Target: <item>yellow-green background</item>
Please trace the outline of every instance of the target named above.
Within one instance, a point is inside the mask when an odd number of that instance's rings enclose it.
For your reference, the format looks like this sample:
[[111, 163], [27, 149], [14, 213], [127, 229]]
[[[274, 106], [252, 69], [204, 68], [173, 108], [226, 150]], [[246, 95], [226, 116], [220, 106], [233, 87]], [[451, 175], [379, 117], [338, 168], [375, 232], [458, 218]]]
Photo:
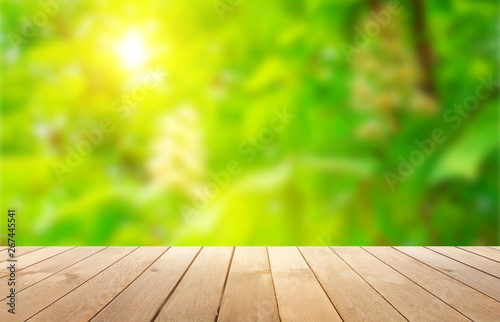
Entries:
[[[363, 29], [370, 20], [370, 11], [388, 10], [384, 1], [341, 0], [337, 1], [215, 1], [219, 8], [229, 8], [221, 18], [212, 1], [60, 1], [46, 24], [16, 48], [11, 41], [43, 7], [38, 1], [1, 0], [1, 217], [2, 243], [6, 242], [8, 207], [17, 209], [17, 245], [387, 245], [478, 245], [499, 243], [498, 136], [498, 87], [456, 130], [443, 120], [443, 114], [474, 93], [479, 77], [498, 79], [498, 1], [424, 1], [422, 14], [427, 31], [415, 27], [415, 1], [401, 1], [402, 10], [349, 62], [342, 52], [342, 44], [353, 44], [357, 27]], [[383, 174], [397, 171], [400, 156], [406, 158], [416, 147], [414, 141], [429, 138], [434, 128], [443, 128], [448, 138], [392, 193]], [[104, 117], [112, 119], [116, 128], [60, 182], [51, 165], [65, 160], [67, 146], [75, 146], [83, 139], [82, 132], [95, 128]], [[113, 102], [131, 90], [136, 79], [149, 68], [158, 68], [167, 73], [164, 81], [146, 95], [129, 117], [122, 120], [112, 109]], [[193, 189], [211, 181], [208, 173], [222, 171], [232, 159], [240, 164], [241, 172], [196, 214], [183, 215], [180, 207], [192, 205]], [[269, 126], [274, 110], [285, 108], [296, 117], [248, 163], [237, 147]], [[131, 30], [141, 36], [149, 58], [139, 67], [124, 66], [115, 47]], [[426, 70], [417, 53], [418, 44], [425, 44], [433, 56], [429, 59], [431, 70]], [[163, 142], [170, 147], [159, 151], [152, 147]], [[422, 85], [426, 80], [435, 84], [431, 92]], [[156, 163], [155, 171], [147, 166]]]

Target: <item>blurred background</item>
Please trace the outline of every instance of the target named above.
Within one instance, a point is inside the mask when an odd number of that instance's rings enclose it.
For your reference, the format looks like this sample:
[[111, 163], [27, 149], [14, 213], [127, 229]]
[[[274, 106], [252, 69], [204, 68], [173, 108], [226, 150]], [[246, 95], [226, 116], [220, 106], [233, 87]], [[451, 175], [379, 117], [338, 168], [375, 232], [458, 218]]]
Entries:
[[[78, 1], [56, 0], [28, 1], [2, 0], [1, 7], [1, 219], [3, 228], [8, 208], [17, 209], [17, 244], [22, 245], [486, 245], [499, 243], [499, 108], [498, 82], [499, 1], [347, 0], [249, 1], [245, 0], [165, 1]], [[6, 243], [6, 228], [1, 231], [1, 242]]]

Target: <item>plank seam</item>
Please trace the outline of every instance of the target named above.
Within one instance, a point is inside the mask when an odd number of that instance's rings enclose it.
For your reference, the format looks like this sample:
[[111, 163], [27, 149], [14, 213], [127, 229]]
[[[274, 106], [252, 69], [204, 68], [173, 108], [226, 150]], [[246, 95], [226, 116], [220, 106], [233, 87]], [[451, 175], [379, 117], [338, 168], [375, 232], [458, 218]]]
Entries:
[[302, 253], [299, 247], [296, 247], [303, 259], [306, 263], [310, 270], [313, 274], [319, 284], [327, 297], [338, 314], [342, 321], [346, 321], [344, 319], [328, 294], [318, 278], [316, 274], [309, 264], [307, 260]]
[[412, 258], [422, 263], [427, 266], [428, 266], [437, 271], [442, 273], [459, 282], [466, 286], [467, 286], [475, 290], [488, 297], [497, 302], [500, 302], [498, 300], [476, 288], [458, 279], [440, 270], [439, 269], [428, 264], [400, 250], [391, 246], [392, 247], [403, 254]]
[[96, 276], [102, 273], [102, 272], [110, 267], [127, 256], [134, 251], [140, 247], [136, 247], [136, 248], [129, 252], [112, 263], [94, 275], [92, 276], [82, 283], [66, 293], [55, 300], [37, 312], [26, 319], [26, 321], [33, 318], [33, 317], [41, 312], [59, 300], [83, 285], [92, 279]]
[[[21, 271], [32, 266], [43, 262], [46, 260], [64, 253], [76, 247], [74, 246], [68, 249], [61, 252], [48, 257], [44, 259], [22, 268], [18, 269], [17, 272]], [[0, 301], [7, 299], [7, 297], [3, 298]], [[35, 284], [33, 284], [27, 287], [26, 288], [30, 287]], [[7, 275], [1, 278], [7, 277], [9, 276]], [[21, 291], [17, 292], [16, 293], [16, 294], [20, 292]], [[50, 275], [51, 276], [54, 274]], [[24, 255], [26, 255], [25, 253]]]
[[[69, 248], [68, 249], [61, 252], [45, 258], [39, 261], [27, 266], [21, 268], [16, 271], [21, 271], [36, 264], [42, 263], [42, 262], [46, 261], [46, 260], [54, 257], [64, 253], [70, 250], [75, 248], [75, 246]], [[25, 253], [24, 255], [26, 255]]]
[[89, 321], [93, 320], [96, 316], [114, 301], [123, 292], [131, 285], [145, 272], [149, 269], [149, 267], [153, 265], [159, 258], [172, 247], [169, 246], [149, 265], [140, 273], [125, 287], [114, 297], [99, 310], [89, 319]]
[[220, 301], [217, 309], [215, 318], [215, 322], [219, 321], [218, 320], [219, 315], [223, 297], [225, 292], [226, 287], [229, 274], [233, 259], [235, 250], [235, 246], [233, 246], [232, 253], [230, 259], [230, 260], [226, 274], [222, 292], [220, 299]]
[[499, 263], [500, 263], [500, 261], [496, 260], [497, 259], [490, 258], [481, 254], [476, 253], [472, 251], [459, 246], [457, 248], [461, 249], [468, 252], [482, 257], [496, 262]]
[[[19, 256], [15, 256], [15, 258], [18, 258], [24, 256], [33, 252], [36, 251], [40, 250], [46, 247], [47, 246], [41, 246], [41, 247], [30, 251], [26, 253]], [[8, 260], [6, 259], [1, 261], [0, 262], [1, 263], [5, 262]], [[31, 247], [29, 246], [18, 246], [21, 247]], [[15, 247], [17, 251], [17, 249], [19, 247]]]
[[372, 256], [374, 257], [383, 263], [390, 267], [401, 275], [403, 276], [424, 290], [441, 301], [442, 302], [456, 311], [468, 319], [472, 321], [474, 321], [473, 320], [457, 309], [455, 308], [450, 304], [446, 302], [445, 301], [434, 294], [429, 290], [428, 290], [409, 277], [392, 266], [386, 262], [370, 252], [363, 247], [360, 247]]
[[272, 270], [269, 256], [268, 247], [266, 246], [267, 259], [268, 259], [269, 270], [273, 287], [274, 296], [276, 303], [277, 312], [279, 321], [282, 322], [279, 309], [279, 304], [277, 298], [276, 291], [273, 274], [272, 275]]
[[[100, 250], [95, 253], [89, 255], [68, 266], [64, 267], [50, 275], [38, 281], [23, 289], [15, 293], [17, 294], [37, 284], [54, 275], [65, 269], [66, 269], [74, 265], [75, 265], [89, 257], [94, 255], [102, 251], [108, 247], [104, 247], [104, 248]], [[4, 299], [6, 299], [5, 297]]]
[[330, 247], [329, 247], [331, 251], [343, 261], [362, 279], [378, 294], [392, 307], [402, 316], [405, 320], [410, 321], [407, 317], [402, 314], [392, 303], [388, 300], [373, 286], [358, 272], [348, 263]]
[[[424, 246], [424, 248], [428, 249], [440, 255], [444, 256], [453, 260], [459, 262], [472, 268], [476, 270], [480, 271], [493, 277], [497, 279], [500, 279], [498, 276], [492, 275], [492, 274], [482, 270], [479, 268], [473, 266], [461, 261], [462, 260], [458, 260], [447, 255], [439, 252], [428, 247], [429, 246]], [[479, 256], [480, 255], [474, 254], [475, 256]]]
[[196, 259], [203, 249], [205, 247], [201, 247], [190, 263], [186, 269], [177, 281], [173, 288], [172, 289], [168, 294], [151, 319], [150, 322], [153, 322], [158, 316], [166, 304], [169, 299], [175, 291], [178, 286]]

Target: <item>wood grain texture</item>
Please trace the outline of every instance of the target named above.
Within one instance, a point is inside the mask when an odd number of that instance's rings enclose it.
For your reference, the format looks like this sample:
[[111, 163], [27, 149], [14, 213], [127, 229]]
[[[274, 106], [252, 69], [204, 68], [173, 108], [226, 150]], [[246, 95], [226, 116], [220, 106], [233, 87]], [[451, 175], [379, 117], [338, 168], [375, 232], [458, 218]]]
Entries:
[[[34, 247], [28, 246], [30, 247], [19, 247], [15, 248], [15, 257], [19, 260], [21, 256], [43, 248], [43, 247], [36, 246], [38, 247]], [[10, 257], [9, 256], [9, 252], [7, 251], [5, 252], [1, 252], [0, 263], [7, 261]]]
[[218, 321], [279, 321], [279, 317], [267, 252], [266, 247], [236, 247], [226, 285], [219, 315]]
[[[46, 260], [41, 261], [27, 268], [20, 270], [16, 273], [17, 283], [16, 288], [16, 292], [19, 292], [28, 287], [58, 272], [99, 251], [104, 249], [106, 247], [76, 247], [78, 248], [73, 248], [65, 252], [60, 253]], [[6, 285], [8, 276], [5, 276], [0, 279], [0, 285]], [[2, 299], [6, 299], [6, 294], [2, 293]]]
[[218, 309], [220, 305], [231, 258], [233, 251], [233, 247], [212, 247], [208, 248], [203, 248], [173, 293], [159, 313], [154, 321], [214, 321], [217, 316]]
[[500, 278], [500, 263], [494, 261], [490, 259], [485, 258], [481, 256], [456, 247], [426, 247], [439, 253], [458, 261], [487, 273], [496, 277]]
[[458, 247], [465, 250], [495, 261], [500, 262], [500, 252], [496, 250], [489, 247]]
[[500, 321], [500, 279], [479, 269], [488, 270], [496, 274], [498, 250], [491, 247], [463, 247], [429, 249], [422, 247], [173, 247], [18, 247], [18, 258], [26, 267], [19, 265], [16, 274], [16, 316], [7, 313], [8, 281], [12, 279], [5, 262], [0, 269], [0, 298], [0, 321], [220, 321], [404, 321], [459, 321], [463, 320]]
[[[75, 265], [59, 272], [40, 282], [17, 293], [17, 308], [16, 319], [22, 320], [26, 320], [83, 283], [135, 249], [137, 247], [109, 247], [89, 257]], [[8, 314], [6, 310], [0, 310], [0, 321], [8, 321]], [[5, 306], [6, 299], [0, 302], [0, 307]]]
[[468, 321], [467, 318], [407, 278], [366, 251], [358, 247], [331, 247], [335, 252], [398, 310], [402, 314], [410, 321], [428, 321], [432, 320], [451, 321]]
[[150, 321], [157, 313], [161, 306], [173, 291], [199, 252], [202, 247], [171, 247], [159, 258], [142, 274], [95, 317], [92, 321]]
[[377, 321], [406, 321], [404, 317], [393, 307], [336, 254], [330, 249], [326, 247], [299, 247], [299, 249], [310, 266], [333, 303], [334, 303], [343, 320], [354, 321], [368, 320]]
[[50, 305], [40, 312], [28, 320], [30, 321], [87, 321], [90, 319], [136, 278], [150, 265], [166, 251], [167, 247], [142, 247], [135, 250], [123, 257], [100, 273], [87, 281], [62, 298]]
[[491, 275], [482, 272], [476, 269], [426, 248], [420, 247], [394, 247], [398, 250], [409, 255], [414, 258], [434, 268], [449, 276], [454, 278], [471, 287], [497, 300], [500, 300], [500, 293], [499, 280]]
[[279, 310], [282, 321], [342, 321], [338, 313], [320, 284], [299, 251], [296, 247], [268, 247], [269, 257]]
[[[46, 247], [30, 252], [17, 258], [17, 271], [20, 271], [32, 265], [37, 263], [48, 259], [58, 254], [62, 253], [71, 249], [73, 247]], [[7, 272], [0, 272], [0, 278], [1, 278], [7, 275]]]
[[438, 271], [395, 249], [387, 247], [365, 247], [366, 250], [408, 278], [448, 304], [469, 318], [476, 321], [486, 321], [491, 318], [500, 321], [500, 303], [452, 278]]

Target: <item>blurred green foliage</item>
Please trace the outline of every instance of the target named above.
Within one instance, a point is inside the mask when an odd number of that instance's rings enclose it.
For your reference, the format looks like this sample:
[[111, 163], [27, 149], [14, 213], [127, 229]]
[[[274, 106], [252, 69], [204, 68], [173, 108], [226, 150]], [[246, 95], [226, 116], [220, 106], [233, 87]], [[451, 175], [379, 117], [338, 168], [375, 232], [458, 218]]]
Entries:
[[[481, 84], [480, 77], [498, 80], [498, 33], [499, 7], [497, 1], [423, 1], [423, 10], [418, 9], [419, 0], [396, 2], [401, 10], [391, 14], [387, 2], [355, 0], [329, 1], [134, 1], [24, 1], [2, 0], [1, 17], [1, 189], [1, 227], [6, 227], [7, 208], [16, 208], [18, 245], [276, 245], [482, 245], [499, 243], [498, 136], [498, 86], [467, 116], [448, 122], [445, 116], [458, 116], [455, 104], [463, 104]], [[415, 141], [430, 139], [434, 129], [442, 129], [447, 137], [409, 175], [391, 189], [386, 173], [397, 174], [402, 161], [418, 148]], [[68, 149], [79, 149], [104, 119], [113, 126], [75, 167], [67, 167]], [[347, 50], [371, 23], [379, 26], [366, 43], [347, 56]], [[147, 90], [141, 81], [154, 69], [165, 72], [164, 80]], [[271, 128], [277, 113], [290, 113], [295, 117], [277, 131]], [[386, 25], [373, 16], [383, 11], [389, 14]], [[207, 183], [216, 192], [206, 198]], [[7, 228], [2, 228], [2, 243], [6, 242]]]

